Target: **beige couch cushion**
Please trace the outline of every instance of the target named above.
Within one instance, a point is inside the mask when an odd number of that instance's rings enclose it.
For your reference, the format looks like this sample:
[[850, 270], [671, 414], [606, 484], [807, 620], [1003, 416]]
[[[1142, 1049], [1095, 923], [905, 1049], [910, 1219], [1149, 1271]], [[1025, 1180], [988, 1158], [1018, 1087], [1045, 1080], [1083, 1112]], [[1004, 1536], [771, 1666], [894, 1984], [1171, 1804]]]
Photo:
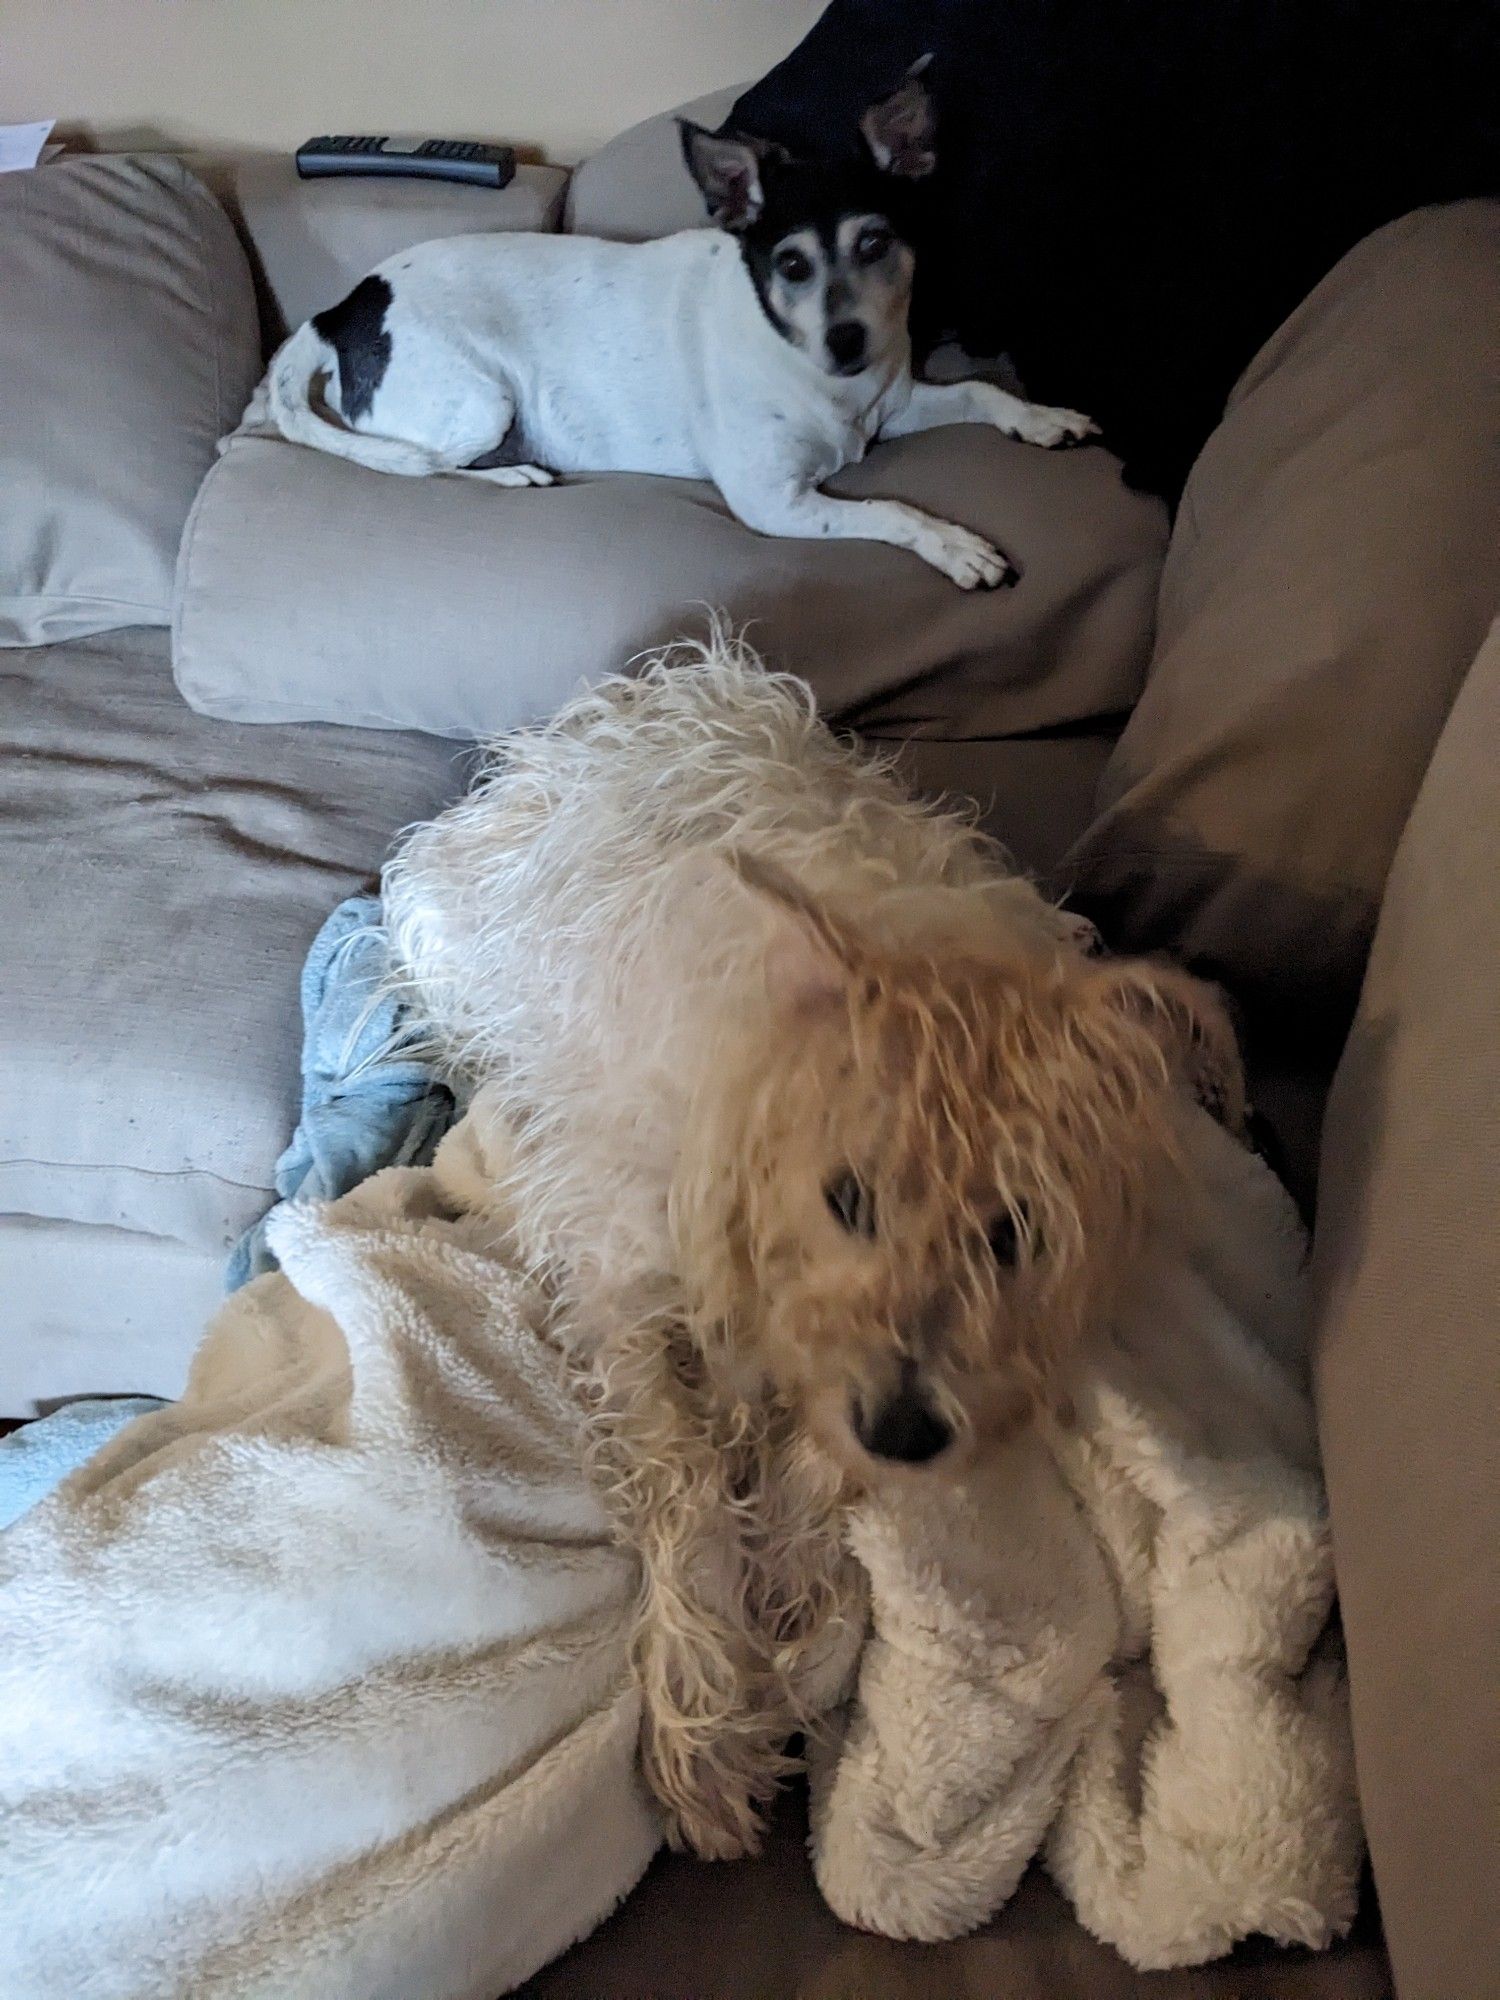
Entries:
[[[161, 633], [125, 632], [102, 639], [7, 654], [0, 666], [1, 733], [11, 754], [0, 758], [0, 1313], [0, 1415], [29, 1413], [39, 1400], [83, 1392], [177, 1391], [232, 1240], [270, 1203], [272, 1169], [295, 1123], [298, 1093], [298, 979], [307, 947], [331, 906], [374, 874], [396, 829], [436, 810], [464, 788], [469, 759], [456, 745], [429, 737], [318, 728], [243, 728], [195, 717], [173, 688]], [[1109, 744], [1080, 736], [984, 746], [978, 763], [970, 743], [914, 745], [913, 778], [940, 790], [973, 784], [1024, 864], [1044, 869], [1077, 833]]]
[[1289, 319], [1245, 374], [1187, 486], [1162, 585], [1157, 649], [1146, 688], [1101, 786], [1102, 815], [1073, 861], [1081, 899], [1120, 946], [1174, 949], [1239, 992], [1260, 1024], [1310, 1052], [1317, 1041], [1332, 1058], [1352, 1009], [1387, 869], [1449, 705], [1500, 598], [1500, 204], [1477, 202], [1417, 212], [1357, 246]]
[[[292, 1131], [298, 1094], [298, 978], [308, 944], [332, 906], [375, 871], [395, 830], [455, 796], [466, 774], [451, 745], [385, 733], [239, 729], [194, 717], [174, 691], [161, 633], [131, 632], [3, 656], [4, 754], [0, 769], [0, 1212], [79, 1222], [169, 1238], [218, 1255], [267, 1204], [273, 1165]], [[27, 1339], [14, 1296], [0, 1314], [0, 1337]], [[146, 1386], [122, 1354], [119, 1378], [89, 1385], [102, 1390]]]
[[733, 86], [687, 104], [678, 112], [655, 115], [618, 135], [576, 170], [567, 189], [566, 226], [572, 232], [627, 241], [646, 240], [706, 224], [703, 199], [684, 164], [677, 124], [678, 115], [714, 130], [726, 117], [744, 86]]
[[1448, 2000], [1495, 1992], [1500, 1956], [1500, 1446], [1500, 799], [1500, 625], [1496, 626], [1458, 694], [1395, 858], [1359, 1008], [1328, 1106], [1315, 1259], [1319, 1409], [1351, 1679], [1359, 1787], [1401, 2000]]
[[1015, 590], [969, 596], [910, 554], [872, 543], [769, 539], [739, 525], [710, 486], [620, 475], [578, 478], [549, 489], [505, 491], [462, 480], [390, 478], [275, 438], [239, 437], [206, 478], [183, 541], [175, 619], [175, 672], [184, 697], [206, 715], [245, 721], [323, 720], [468, 737], [489, 735], [549, 713], [582, 682], [703, 623], [709, 605], [751, 622], [754, 641], [777, 663], [807, 676], [827, 709], [890, 729], [957, 737], [1034, 730], [1126, 709], [1141, 685], [1165, 531], [1160, 504], [1124, 490], [1116, 462], [1098, 449], [1049, 455], [967, 426], [885, 445], [834, 482], [841, 492], [902, 496], [994, 536], [1026, 571]]
[[0, 631], [0, 645], [24, 646], [131, 625], [168, 623], [173, 566], [183, 523], [221, 433], [238, 419], [260, 365], [257, 321], [249, 268], [224, 212], [180, 163], [164, 157], [78, 158], [0, 177]]

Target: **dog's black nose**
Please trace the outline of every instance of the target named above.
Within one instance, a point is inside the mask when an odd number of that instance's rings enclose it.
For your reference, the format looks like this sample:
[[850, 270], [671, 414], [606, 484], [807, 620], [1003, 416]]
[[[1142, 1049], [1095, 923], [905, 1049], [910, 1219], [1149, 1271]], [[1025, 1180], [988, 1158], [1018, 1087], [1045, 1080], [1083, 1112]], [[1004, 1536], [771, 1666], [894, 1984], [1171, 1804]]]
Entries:
[[867, 347], [867, 331], [859, 321], [837, 322], [828, 328], [826, 338], [829, 355], [841, 372], [856, 372], [864, 363]]
[[939, 1455], [953, 1439], [952, 1429], [934, 1412], [914, 1389], [905, 1387], [889, 1400], [868, 1413], [862, 1404], [856, 1404], [854, 1427], [859, 1441], [872, 1456], [907, 1464], [925, 1464]]

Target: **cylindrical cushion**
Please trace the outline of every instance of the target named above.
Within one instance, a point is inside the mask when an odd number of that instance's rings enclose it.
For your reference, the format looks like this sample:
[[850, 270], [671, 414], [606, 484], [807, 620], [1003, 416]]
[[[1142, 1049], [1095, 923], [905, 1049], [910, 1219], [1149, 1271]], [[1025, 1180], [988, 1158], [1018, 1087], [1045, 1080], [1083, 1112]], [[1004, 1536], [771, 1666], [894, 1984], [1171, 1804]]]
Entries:
[[1390, 860], [1456, 690], [1500, 598], [1500, 203], [1474, 202], [1417, 212], [1381, 230], [1352, 251], [1287, 321], [1244, 376], [1188, 484], [1163, 579], [1156, 651], [1143, 697], [1103, 778], [1099, 818], [1072, 860], [1080, 902], [1120, 947], [1172, 950], [1235, 990], [1263, 1029], [1309, 1053], [1316, 1039], [1333, 1055], [1352, 1011]]
[[1500, 1959], [1500, 1408], [1500, 873], [1500, 624], [1463, 682], [1394, 860], [1359, 1009], [1328, 1105], [1315, 1253], [1318, 1404], [1351, 1678], [1359, 1785], [1400, 2000], [1452, 2000], [1495, 1993]]
[[206, 189], [173, 158], [123, 156], [67, 159], [0, 179], [0, 646], [28, 646], [169, 620], [173, 568], [183, 524], [220, 436], [238, 420], [259, 370], [259, 329], [249, 267], [225, 214]]
[[969, 425], [886, 444], [831, 483], [836, 491], [903, 498], [993, 537], [1025, 572], [1015, 589], [969, 595], [913, 555], [872, 542], [770, 538], [742, 526], [710, 485], [618, 474], [582, 477], [545, 489], [502, 490], [464, 478], [400, 479], [264, 435], [237, 437], [206, 479], [182, 542], [173, 663], [180, 691], [200, 713], [243, 722], [327, 721], [464, 738], [490, 736], [549, 714], [582, 683], [623, 666], [636, 653], [703, 629], [710, 606], [748, 624], [753, 641], [773, 663], [806, 676], [827, 711], [884, 734], [983, 737], [1074, 725], [1127, 710], [1140, 688], [1166, 531], [1161, 503], [1125, 490], [1115, 461], [1098, 449], [1048, 454]]
[[651, 240], [687, 228], [706, 226], [704, 200], [685, 167], [677, 121], [679, 116], [715, 130], [727, 116], [739, 92], [735, 86], [683, 105], [677, 112], [661, 114], [641, 122], [615, 137], [575, 171], [568, 188], [565, 226], [570, 232], [627, 241]]

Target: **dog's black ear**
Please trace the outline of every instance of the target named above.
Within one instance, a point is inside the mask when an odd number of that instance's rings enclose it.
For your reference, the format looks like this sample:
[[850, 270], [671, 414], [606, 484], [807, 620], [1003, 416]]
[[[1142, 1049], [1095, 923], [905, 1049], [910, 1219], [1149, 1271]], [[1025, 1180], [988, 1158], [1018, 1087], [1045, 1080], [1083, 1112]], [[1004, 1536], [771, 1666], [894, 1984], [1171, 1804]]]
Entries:
[[868, 107], [860, 119], [860, 130], [880, 170], [909, 180], [928, 177], [936, 168], [936, 110], [924, 76], [932, 60], [929, 52], [914, 63], [894, 93]]
[[763, 209], [762, 158], [770, 151], [745, 135], [715, 133], [684, 118], [678, 121], [685, 164], [704, 199], [709, 217], [717, 226], [734, 232], [751, 227]]

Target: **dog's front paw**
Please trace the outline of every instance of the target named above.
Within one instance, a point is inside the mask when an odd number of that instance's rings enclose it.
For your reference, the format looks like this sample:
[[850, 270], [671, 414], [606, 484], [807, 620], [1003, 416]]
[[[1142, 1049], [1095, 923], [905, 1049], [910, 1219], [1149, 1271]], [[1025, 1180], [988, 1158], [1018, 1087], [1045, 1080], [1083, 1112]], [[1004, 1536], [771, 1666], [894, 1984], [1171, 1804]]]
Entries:
[[964, 590], [988, 589], [1014, 584], [1020, 573], [1010, 559], [982, 537], [956, 524], [937, 524], [927, 530], [914, 551]]
[[790, 1767], [776, 1744], [761, 1741], [754, 1733], [742, 1739], [730, 1737], [707, 1747], [683, 1741], [675, 1725], [647, 1715], [642, 1736], [643, 1767], [647, 1782], [664, 1814], [669, 1845], [707, 1860], [732, 1860], [752, 1857], [760, 1851], [763, 1834], [762, 1809]]
[[679, 1801], [667, 1814], [667, 1842], [675, 1851], [689, 1853], [707, 1861], [731, 1861], [756, 1858], [762, 1847], [762, 1831], [760, 1819], [747, 1804], [736, 1802], [734, 1810], [725, 1815], [720, 1801], [718, 1810], [708, 1804], [694, 1805]]
[[1016, 418], [1010, 434], [1036, 447], [1048, 449], [1077, 445], [1100, 434], [1098, 425], [1082, 413], [1068, 409], [1031, 404], [1024, 406], [1024, 413]]
[[484, 469], [479, 475], [491, 483], [503, 488], [546, 487], [555, 483], [556, 475], [550, 470], [535, 464], [522, 463]]

